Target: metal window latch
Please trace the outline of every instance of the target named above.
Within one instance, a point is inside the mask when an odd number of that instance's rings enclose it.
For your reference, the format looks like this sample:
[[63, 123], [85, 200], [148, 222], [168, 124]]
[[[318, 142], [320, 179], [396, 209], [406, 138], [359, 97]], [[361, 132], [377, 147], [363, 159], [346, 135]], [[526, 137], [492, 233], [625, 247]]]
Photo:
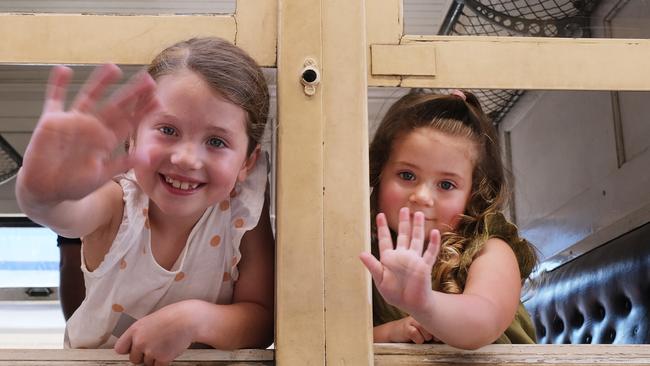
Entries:
[[46, 297], [50, 296], [53, 292], [50, 288], [44, 287], [30, 287], [25, 290], [25, 293], [30, 297]]
[[301, 82], [304, 87], [304, 93], [309, 96], [313, 96], [316, 92], [316, 88], [320, 82], [320, 72], [317, 65], [315, 60], [311, 58], [306, 58], [304, 62], [303, 69], [301, 75]]

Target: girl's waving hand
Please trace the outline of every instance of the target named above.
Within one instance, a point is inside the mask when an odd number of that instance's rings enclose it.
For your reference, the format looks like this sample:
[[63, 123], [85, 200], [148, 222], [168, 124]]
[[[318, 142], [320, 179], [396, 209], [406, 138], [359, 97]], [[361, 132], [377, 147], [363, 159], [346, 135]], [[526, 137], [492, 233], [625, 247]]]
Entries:
[[[136, 76], [126, 85], [111, 95], [104, 103], [100, 103], [107, 88], [119, 79], [122, 73], [116, 65], [106, 64], [96, 68], [75, 98], [69, 110], [65, 109], [66, 92], [73, 70], [63, 66], [55, 66], [51, 73], [45, 97], [44, 109], [27, 148], [18, 178], [16, 194], [22, 210], [37, 222], [56, 228], [60, 226], [63, 217], [68, 224], [70, 215], [74, 216], [77, 206], [70, 206], [69, 201], [78, 202], [107, 183], [115, 174], [128, 170], [132, 164], [127, 154], [116, 156], [116, 152], [142, 118], [156, 108], [157, 103], [153, 95], [155, 84], [149, 75], [143, 73]], [[67, 234], [87, 234], [86, 230], [77, 231], [73, 229]]]
[[417, 312], [419, 308], [428, 303], [428, 299], [431, 295], [431, 272], [439, 251], [440, 241], [440, 234], [438, 230], [431, 230], [428, 245], [424, 250], [425, 237], [424, 232], [424, 215], [419, 211], [414, 213], [412, 228], [411, 223], [410, 212], [409, 208], [402, 208], [399, 213], [399, 226], [395, 247], [392, 239], [385, 215], [381, 213], [377, 215], [377, 231], [380, 254], [380, 261], [369, 253], [362, 253], [361, 260], [369, 270], [380, 293], [389, 303], [400, 308], [409, 313]]

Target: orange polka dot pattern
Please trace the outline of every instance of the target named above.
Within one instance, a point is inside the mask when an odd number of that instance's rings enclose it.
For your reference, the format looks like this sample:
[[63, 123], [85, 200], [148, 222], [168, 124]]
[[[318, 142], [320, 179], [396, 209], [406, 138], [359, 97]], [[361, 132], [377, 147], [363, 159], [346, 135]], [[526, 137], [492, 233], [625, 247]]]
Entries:
[[225, 211], [229, 209], [230, 207], [230, 202], [229, 200], [225, 200], [221, 202], [220, 202], [219, 206], [220, 210]]
[[235, 228], [239, 228], [243, 227], [244, 223], [244, 220], [241, 218], [239, 218], [235, 220], [234, 224]]
[[115, 312], [120, 312], [120, 313], [124, 311], [124, 307], [122, 305], [118, 304], [113, 304], [112, 306], [112, 310]]
[[219, 235], [215, 235], [210, 241], [210, 245], [214, 247], [216, 247], [220, 244], [221, 240], [221, 237]]
[[183, 280], [185, 278], [185, 274], [184, 272], [180, 272], [175, 276], [174, 280], [177, 282]]
[[127, 266], [127, 261], [126, 263], [125, 259], [121, 259], [119, 263], [119, 268], [121, 269], [125, 269]]
[[231, 280], [231, 276], [230, 272], [224, 272], [223, 277], [223, 281], [226, 282]]

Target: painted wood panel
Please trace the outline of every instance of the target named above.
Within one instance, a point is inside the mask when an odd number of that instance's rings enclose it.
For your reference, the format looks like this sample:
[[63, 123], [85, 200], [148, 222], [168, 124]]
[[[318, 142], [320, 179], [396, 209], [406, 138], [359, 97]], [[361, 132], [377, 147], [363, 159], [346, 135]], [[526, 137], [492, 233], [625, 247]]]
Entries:
[[306, 58], [311, 58], [318, 64], [322, 63], [321, 5], [319, 0], [280, 0], [279, 4], [278, 33], [278, 133], [277, 194], [276, 299], [276, 360], [279, 365], [324, 365], [326, 355], [325, 340], [323, 212], [323, 97], [319, 88], [313, 96], [305, 95], [300, 79]]
[[372, 317], [370, 275], [357, 257], [362, 251], [370, 251], [368, 160], [368, 131], [365, 20], [365, 1], [329, 0], [323, 7], [323, 60], [322, 73], [324, 148], [323, 163], [324, 175], [323, 198], [324, 220], [325, 282], [326, 365], [372, 365]]

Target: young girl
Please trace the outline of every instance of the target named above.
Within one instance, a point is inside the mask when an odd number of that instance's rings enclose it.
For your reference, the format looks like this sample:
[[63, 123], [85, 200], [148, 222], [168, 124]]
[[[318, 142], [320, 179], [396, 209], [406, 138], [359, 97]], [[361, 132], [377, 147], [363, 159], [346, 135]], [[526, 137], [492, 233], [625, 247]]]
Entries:
[[[104, 103], [99, 103], [104, 90], [121, 75], [118, 67], [109, 64], [98, 68], [83, 87], [68, 111], [64, 111], [65, 91], [72, 72], [68, 68], [55, 67], [49, 80], [44, 109], [24, 157], [16, 188], [19, 205], [30, 218], [67, 237], [82, 237], [83, 270], [87, 289], [85, 300], [66, 325], [66, 345], [75, 348], [114, 348], [119, 353], [129, 353], [131, 363], [167, 364], [195, 342], [223, 349], [265, 347], [272, 342], [273, 329], [274, 245], [265, 197], [267, 165], [260, 153], [260, 142], [268, 114], [269, 100], [265, 78], [254, 60], [229, 42], [211, 37], [180, 42], [166, 49], [153, 60], [146, 74], [140, 75]], [[116, 153], [128, 138], [128, 155]]]
[[507, 197], [506, 180], [494, 129], [482, 111], [477, 99], [472, 94], [454, 91], [452, 95], [410, 94], [403, 97], [392, 106], [382, 121], [370, 146], [371, 208], [377, 224], [373, 228], [372, 254], [362, 253], [361, 260], [371, 273], [374, 281], [373, 296], [374, 342], [416, 342], [439, 341], [459, 348], [474, 349], [490, 343], [534, 343], [534, 330], [529, 317], [519, 300], [521, 284], [531, 271], [536, 257], [531, 245], [519, 237], [515, 226], [509, 223], [500, 212]]

